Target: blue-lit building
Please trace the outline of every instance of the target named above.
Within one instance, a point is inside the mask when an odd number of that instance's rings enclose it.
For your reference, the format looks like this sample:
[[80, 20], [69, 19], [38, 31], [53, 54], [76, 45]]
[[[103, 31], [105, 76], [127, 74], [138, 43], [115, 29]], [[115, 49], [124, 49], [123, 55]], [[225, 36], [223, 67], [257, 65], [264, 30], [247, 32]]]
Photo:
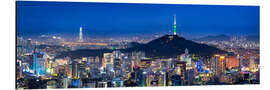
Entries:
[[203, 72], [203, 64], [202, 60], [197, 60], [196, 63], [197, 72]]
[[80, 88], [81, 84], [81, 83], [80, 79], [74, 79], [73, 78], [71, 87], [78, 88]]
[[34, 52], [33, 55], [33, 70], [35, 75], [41, 75], [45, 74], [44, 59], [44, 57], [45, 53], [41, 52]]

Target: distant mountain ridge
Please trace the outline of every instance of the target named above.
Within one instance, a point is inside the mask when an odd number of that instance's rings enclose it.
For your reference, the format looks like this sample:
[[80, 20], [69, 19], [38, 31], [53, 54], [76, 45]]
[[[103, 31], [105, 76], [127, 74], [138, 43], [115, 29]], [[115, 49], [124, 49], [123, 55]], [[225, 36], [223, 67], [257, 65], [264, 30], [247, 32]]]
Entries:
[[196, 40], [201, 41], [228, 41], [232, 38], [230, 36], [226, 35], [211, 35], [203, 37], [202, 37], [198, 39], [194, 39]]
[[246, 36], [246, 39], [249, 41], [259, 42], [258, 43], [260, 42], [260, 36], [258, 35], [248, 35], [250, 36]]

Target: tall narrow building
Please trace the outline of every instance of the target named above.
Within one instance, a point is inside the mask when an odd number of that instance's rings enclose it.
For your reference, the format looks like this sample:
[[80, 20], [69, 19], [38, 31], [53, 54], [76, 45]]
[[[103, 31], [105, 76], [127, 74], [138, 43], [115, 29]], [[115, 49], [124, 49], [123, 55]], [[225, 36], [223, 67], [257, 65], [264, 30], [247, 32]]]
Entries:
[[82, 27], [80, 27], [79, 40], [79, 42], [83, 42], [83, 38], [82, 31]]
[[174, 13], [174, 35], [176, 35], [176, 15]]

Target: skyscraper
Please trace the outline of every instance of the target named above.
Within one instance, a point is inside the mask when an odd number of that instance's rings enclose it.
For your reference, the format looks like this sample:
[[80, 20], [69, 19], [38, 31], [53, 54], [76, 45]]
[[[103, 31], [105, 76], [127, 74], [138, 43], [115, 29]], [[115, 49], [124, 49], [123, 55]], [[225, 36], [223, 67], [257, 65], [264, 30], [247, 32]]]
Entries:
[[33, 53], [33, 70], [35, 75], [43, 75], [45, 71], [44, 64], [44, 54], [45, 56], [44, 52], [37, 52]]
[[78, 78], [78, 65], [77, 61], [72, 61], [72, 78]]
[[29, 46], [31, 46], [32, 42], [31, 38], [28, 38], [27, 41], [26, 45]]
[[190, 55], [187, 48], [185, 49], [185, 53], [183, 57], [183, 61], [187, 62], [186, 63], [186, 64], [187, 69], [192, 69], [192, 63]]
[[82, 31], [82, 27], [80, 27], [79, 40], [78, 42], [83, 42], [83, 38]]

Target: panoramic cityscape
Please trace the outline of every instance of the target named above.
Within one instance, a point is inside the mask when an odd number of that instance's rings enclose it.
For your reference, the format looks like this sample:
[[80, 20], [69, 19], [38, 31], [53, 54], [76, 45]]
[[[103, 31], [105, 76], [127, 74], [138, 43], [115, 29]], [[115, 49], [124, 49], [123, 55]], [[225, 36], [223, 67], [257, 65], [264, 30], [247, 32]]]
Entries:
[[116, 3], [56, 2], [16, 1], [16, 14], [17, 18], [16, 23], [16, 89], [39, 89], [72, 88], [105, 88], [128, 87], [151, 87], [174, 86], [225, 85], [235, 85], [260, 84], [260, 49], [259, 6], [233, 6], [211, 5], [190, 5], [158, 4], [138, 4]]

